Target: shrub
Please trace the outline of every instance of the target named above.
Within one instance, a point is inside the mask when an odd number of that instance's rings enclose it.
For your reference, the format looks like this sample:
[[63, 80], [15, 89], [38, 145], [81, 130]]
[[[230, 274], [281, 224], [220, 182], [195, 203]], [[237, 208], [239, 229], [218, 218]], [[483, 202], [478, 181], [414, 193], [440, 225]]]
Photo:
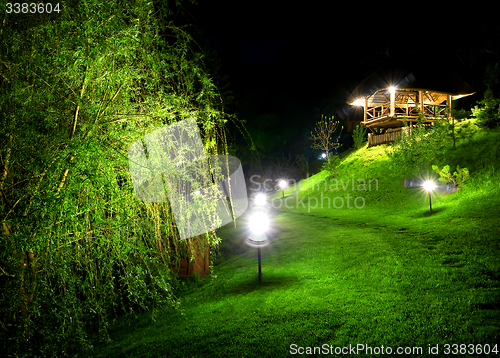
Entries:
[[397, 137], [393, 146], [393, 151], [390, 156], [393, 169], [400, 174], [409, 175], [416, 175], [422, 168], [430, 166], [434, 159], [444, 151], [444, 140], [447, 135], [447, 125], [446, 121], [436, 121], [433, 126], [423, 126], [423, 116], [417, 125], [402, 131], [400, 136]]
[[330, 155], [327, 160], [323, 165], [322, 169], [328, 171], [331, 175], [335, 175], [336, 174], [336, 170], [338, 166], [340, 163], [340, 159], [338, 156], [334, 155]]
[[457, 170], [452, 174], [450, 171], [450, 166], [446, 165], [441, 169], [437, 166], [433, 164], [432, 168], [435, 172], [439, 174], [440, 178], [439, 181], [446, 183], [453, 183], [455, 188], [461, 188], [463, 183], [467, 180], [469, 176], [469, 172], [467, 168], [461, 168], [457, 164]]
[[364, 128], [359, 125], [357, 125], [353, 132], [353, 135], [352, 135], [354, 142], [354, 148], [357, 149], [361, 147], [367, 132], [366, 131]]
[[471, 119], [466, 119], [455, 123], [455, 135], [457, 140], [466, 140], [471, 141], [476, 134], [479, 128], [478, 127], [476, 123], [477, 123], [477, 119], [473, 118]]

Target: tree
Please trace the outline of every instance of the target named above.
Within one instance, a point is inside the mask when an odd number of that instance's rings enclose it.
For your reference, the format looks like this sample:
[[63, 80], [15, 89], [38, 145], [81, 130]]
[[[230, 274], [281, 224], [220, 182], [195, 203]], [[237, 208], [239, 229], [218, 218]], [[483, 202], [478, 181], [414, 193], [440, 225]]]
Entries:
[[340, 136], [342, 131], [342, 127], [340, 127], [340, 133], [336, 137], [332, 137], [339, 128], [339, 121], [334, 121], [334, 116], [325, 119], [323, 115], [321, 120], [317, 123], [313, 132], [312, 131], [310, 139], [314, 142], [311, 146], [312, 149], [319, 149], [325, 151], [327, 158], [329, 155], [329, 151], [339, 145], [338, 140]]
[[[221, 97], [212, 79], [217, 74], [207, 69], [203, 52], [186, 29], [173, 22], [180, 2], [136, 1], [131, 4], [121, 1], [74, 0], [60, 12], [35, 16], [2, 16], [0, 33], [0, 247], [0, 351], [9, 356], [44, 356], [89, 355], [95, 340], [106, 340], [108, 328], [114, 317], [164, 306], [178, 307], [179, 301], [174, 294], [176, 269], [181, 251], [188, 251], [190, 246], [179, 235], [168, 203], [148, 203], [138, 200], [132, 188], [127, 155], [130, 145], [157, 128], [191, 117], [196, 118], [207, 154], [225, 154], [225, 123], [231, 118], [224, 110], [225, 99]], [[213, 231], [204, 237], [212, 246], [219, 242]]]
[[354, 148], [357, 149], [361, 147], [366, 135], [366, 129], [364, 129], [361, 125], [357, 125], [353, 132], [352, 136], [354, 143]]
[[494, 97], [493, 91], [488, 89], [484, 92], [484, 96], [483, 100], [478, 101], [479, 106], [475, 106], [472, 110], [472, 116], [477, 119], [477, 124], [480, 126], [492, 128], [498, 126], [500, 123], [500, 99]]
[[440, 181], [446, 184], [453, 183], [454, 188], [461, 188], [463, 183], [469, 178], [469, 172], [467, 168], [461, 168], [457, 164], [457, 170], [452, 174], [450, 171], [450, 166], [446, 165], [441, 169], [436, 165], [432, 165], [432, 169], [437, 173], [438, 173], [440, 177], [439, 181]]

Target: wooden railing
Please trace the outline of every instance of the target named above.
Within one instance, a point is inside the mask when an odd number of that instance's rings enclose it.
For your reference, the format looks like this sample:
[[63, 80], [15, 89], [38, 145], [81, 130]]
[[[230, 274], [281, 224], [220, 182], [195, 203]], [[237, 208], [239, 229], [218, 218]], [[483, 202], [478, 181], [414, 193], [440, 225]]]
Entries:
[[398, 137], [401, 133], [401, 131], [395, 131], [393, 132], [392, 132], [376, 135], [372, 133], [368, 133], [368, 147], [370, 147], [382, 144], [395, 142], [396, 137]]
[[[384, 118], [390, 117], [403, 118], [414, 119], [418, 118], [419, 114], [419, 107], [407, 107], [397, 103], [396, 102], [395, 107], [394, 116], [390, 116], [390, 104], [386, 103], [378, 106], [367, 109], [366, 116], [366, 123], [372, 123]], [[431, 119], [440, 118], [446, 117], [446, 105], [424, 105], [424, 114]]]
[[[401, 130], [396, 130], [382, 134], [368, 133], [368, 148], [374, 146], [382, 144], [395, 142], [394, 141], [401, 133], [402, 130], [406, 133], [411, 133], [411, 129], [416, 126], [407, 126], [400, 129]], [[424, 127], [429, 128], [433, 126], [433, 123], [422, 124]]]

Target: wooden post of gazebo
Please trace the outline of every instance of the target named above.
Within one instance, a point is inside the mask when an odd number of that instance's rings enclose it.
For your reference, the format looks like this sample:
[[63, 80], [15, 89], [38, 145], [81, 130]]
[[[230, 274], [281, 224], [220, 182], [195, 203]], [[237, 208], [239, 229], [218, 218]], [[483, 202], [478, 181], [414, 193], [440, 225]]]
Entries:
[[367, 119], [368, 103], [368, 97], [365, 96], [364, 99], [364, 123], [366, 123]]
[[419, 103], [420, 111], [422, 114], [424, 110], [424, 106], [423, 91], [421, 90], [419, 90]]
[[454, 119], [452, 116], [451, 109], [452, 101], [452, 97], [449, 93], [447, 96], [447, 108], [448, 106], [447, 117], [448, 119], [452, 118], [452, 131], [453, 143], [453, 147], [455, 147], [455, 132], [454, 123]]

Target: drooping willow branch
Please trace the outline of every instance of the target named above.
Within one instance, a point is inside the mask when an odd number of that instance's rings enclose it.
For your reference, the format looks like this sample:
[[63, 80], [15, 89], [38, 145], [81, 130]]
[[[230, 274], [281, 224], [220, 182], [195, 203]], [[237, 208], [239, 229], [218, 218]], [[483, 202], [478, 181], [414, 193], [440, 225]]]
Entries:
[[[70, 135], [70, 140], [72, 140], [74, 136], [78, 119], [78, 115], [80, 110], [80, 104], [78, 103], [76, 107], [74, 116], [73, 120], [72, 129]], [[88, 79], [88, 64], [85, 72], [85, 76], [83, 84], [79, 96], [81, 101], [87, 85]], [[69, 168], [66, 168], [64, 172], [60, 183], [57, 192], [61, 190], [64, 185], [64, 184], [69, 172]], [[74, 158], [74, 156], [72, 156], [69, 161], [68, 165], [71, 163]]]

